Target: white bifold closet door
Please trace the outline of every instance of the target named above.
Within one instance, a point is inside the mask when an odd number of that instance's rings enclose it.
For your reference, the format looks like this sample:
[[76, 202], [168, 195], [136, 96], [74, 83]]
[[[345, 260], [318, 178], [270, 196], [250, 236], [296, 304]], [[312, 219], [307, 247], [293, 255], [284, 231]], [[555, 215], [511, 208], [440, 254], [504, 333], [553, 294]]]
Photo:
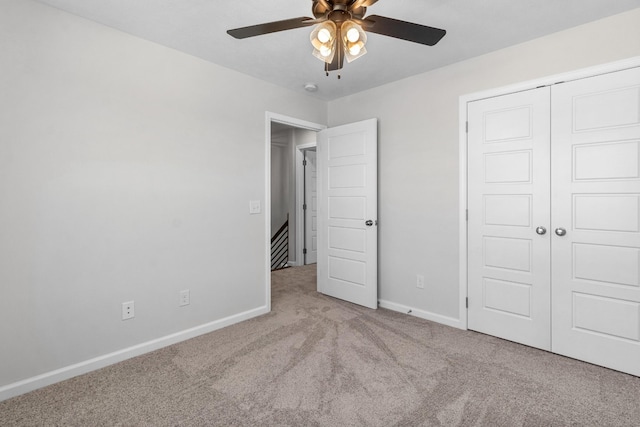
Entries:
[[468, 103], [468, 170], [468, 294], [469, 298], [468, 327], [475, 330], [640, 376], [640, 68], [622, 71]]
[[640, 68], [628, 70], [553, 86], [552, 96], [552, 226], [554, 230], [552, 248], [552, 350], [558, 353], [640, 376]]
[[537, 89], [469, 103], [468, 172], [468, 293], [469, 302], [468, 324], [471, 329], [546, 350], [550, 350], [550, 246], [548, 233], [540, 235], [535, 231], [538, 226], [548, 228], [550, 221], [550, 201], [549, 140], [550, 118], [549, 87]]

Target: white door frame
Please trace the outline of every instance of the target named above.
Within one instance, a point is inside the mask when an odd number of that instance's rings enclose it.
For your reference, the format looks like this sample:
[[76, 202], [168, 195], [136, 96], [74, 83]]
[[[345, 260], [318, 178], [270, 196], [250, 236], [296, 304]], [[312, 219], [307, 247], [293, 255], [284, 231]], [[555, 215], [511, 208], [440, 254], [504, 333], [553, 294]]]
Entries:
[[326, 128], [327, 126], [267, 111], [265, 114], [265, 175], [264, 179], [265, 185], [263, 211], [265, 220], [264, 224], [265, 228], [265, 240], [264, 244], [265, 250], [265, 295], [267, 311], [271, 312], [271, 249], [270, 245], [271, 237], [271, 123], [274, 122], [283, 124], [298, 128], [310, 130], [317, 132]]
[[304, 184], [304, 168], [302, 165], [304, 158], [304, 150], [317, 147], [317, 142], [313, 142], [296, 146], [295, 157], [296, 193], [296, 259], [297, 265], [302, 266], [304, 265], [304, 256], [303, 251], [305, 244], [304, 240], [305, 236], [304, 221], [304, 212], [303, 207], [305, 191]]
[[640, 66], [640, 56], [632, 58], [546, 77], [502, 87], [465, 95], [459, 97], [459, 298], [459, 326], [468, 329], [467, 309], [466, 304], [468, 294], [467, 285], [468, 272], [467, 267], [467, 201], [468, 197], [467, 186], [467, 134], [466, 130], [467, 116], [467, 103], [474, 101], [532, 89], [542, 86], [548, 86], [569, 81], [581, 79]]

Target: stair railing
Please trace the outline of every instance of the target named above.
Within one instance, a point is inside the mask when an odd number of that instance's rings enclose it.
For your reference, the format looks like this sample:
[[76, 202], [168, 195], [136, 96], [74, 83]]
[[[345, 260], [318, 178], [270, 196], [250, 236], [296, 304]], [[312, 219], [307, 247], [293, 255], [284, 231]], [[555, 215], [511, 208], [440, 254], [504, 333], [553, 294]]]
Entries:
[[287, 219], [277, 232], [273, 236], [271, 239], [271, 270], [273, 271], [289, 267], [288, 264], [288, 247], [289, 227], [288, 214]]

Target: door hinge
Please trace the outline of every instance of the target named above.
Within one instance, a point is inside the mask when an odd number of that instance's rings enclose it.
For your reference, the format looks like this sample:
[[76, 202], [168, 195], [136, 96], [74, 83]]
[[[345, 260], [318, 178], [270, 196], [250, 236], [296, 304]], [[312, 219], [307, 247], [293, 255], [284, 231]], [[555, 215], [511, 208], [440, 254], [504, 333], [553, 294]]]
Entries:
[[466, 133], [468, 133], [469, 129], [469, 123], [467, 120], [466, 125]]
[[303, 160], [303, 166], [306, 166], [307, 165], [307, 161], [305, 160]]
[[303, 250], [303, 254], [307, 254], [307, 250], [305, 247]]
[[466, 308], [469, 308], [469, 301], [468, 297], [464, 298], [466, 299]]
[[306, 210], [307, 209], [307, 205], [305, 204], [303, 204], [303, 210]]

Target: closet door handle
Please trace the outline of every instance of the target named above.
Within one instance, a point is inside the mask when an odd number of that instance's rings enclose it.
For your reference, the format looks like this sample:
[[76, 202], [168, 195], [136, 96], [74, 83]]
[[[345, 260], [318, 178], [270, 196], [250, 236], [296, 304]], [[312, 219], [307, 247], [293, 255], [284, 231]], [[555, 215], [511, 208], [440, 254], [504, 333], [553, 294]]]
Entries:
[[566, 230], [563, 228], [556, 228], [555, 230], [555, 234], [559, 236], [562, 236], [566, 235]]
[[536, 228], [536, 232], [538, 235], [542, 235], [546, 234], [547, 230], [545, 227], [541, 226], [540, 226]]

